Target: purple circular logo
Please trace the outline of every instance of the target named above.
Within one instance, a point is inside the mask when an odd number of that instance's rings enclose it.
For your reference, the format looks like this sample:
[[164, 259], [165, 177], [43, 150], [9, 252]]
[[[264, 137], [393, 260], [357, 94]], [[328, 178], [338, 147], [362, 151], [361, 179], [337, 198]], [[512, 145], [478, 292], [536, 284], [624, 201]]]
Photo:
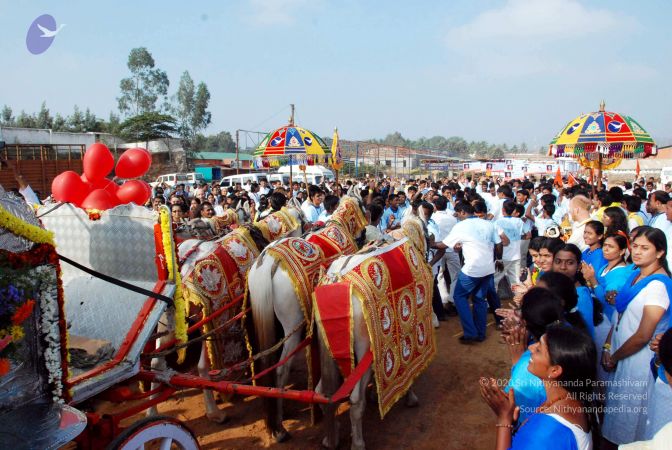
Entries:
[[57, 27], [55, 19], [51, 15], [45, 14], [36, 18], [29, 27], [26, 37], [26, 45], [28, 50], [34, 55], [38, 55], [46, 51], [52, 43], [55, 37], [64, 25], [63, 24]]

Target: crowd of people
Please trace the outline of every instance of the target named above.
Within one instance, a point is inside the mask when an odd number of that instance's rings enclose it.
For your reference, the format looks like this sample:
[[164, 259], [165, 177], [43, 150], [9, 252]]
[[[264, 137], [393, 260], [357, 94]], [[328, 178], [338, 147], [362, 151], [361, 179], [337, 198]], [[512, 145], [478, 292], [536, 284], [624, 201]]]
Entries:
[[[496, 334], [488, 331], [488, 312], [510, 355], [511, 371], [507, 384], [487, 377], [480, 380], [481, 395], [496, 415], [497, 448], [607, 449], [650, 439], [672, 426], [672, 336], [670, 314], [672, 252], [667, 252], [672, 233], [672, 199], [669, 186], [656, 191], [654, 180], [642, 180], [597, 190], [580, 179], [574, 186], [558, 186], [543, 177], [518, 180], [462, 176], [458, 178], [403, 180], [365, 178], [328, 181], [318, 186], [296, 182], [283, 186], [281, 182], [239, 184], [225, 189], [217, 183], [155, 187], [147, 206], [153, 209], [168, 204], [175, 222], [189, 229], [198, 221], [215, 234], [220, 230], [210, 222], [233, 211], [242, 222], [253, 222], [288, 205], [302, 210], [306, 232], [324, 225], [344, 194], [361, 198], [369, 223], [365, 230], [367, 242], [386, 242], [409, 214], [423, 219], [429, 251], [426, 258], [434, 273], [433, 326], [457, 316], [463, 331], [458, 343], [475, 346]], [[502, 305], [500, 293], [504, 295], [510, 304]]]

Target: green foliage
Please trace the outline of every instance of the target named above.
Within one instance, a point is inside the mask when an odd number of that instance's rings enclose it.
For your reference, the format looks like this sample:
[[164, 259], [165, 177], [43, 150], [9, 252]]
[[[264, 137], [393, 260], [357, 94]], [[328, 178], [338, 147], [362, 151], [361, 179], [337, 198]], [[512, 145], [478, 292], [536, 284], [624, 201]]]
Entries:
[[49, 129], [53, 128], [53, 118], [51, 117], [49, 109], [46, 107], [46, 103], [47, 102], [43, 101], [39, 112], [36, 118], [36, 124], [37, 128]]
[[156, 139], [167, 138], [173, 137], [177, 132], [176, 122], [175, 118], [170, 115], [153, 112], [148, 112], [126, 119], [119, 127], [119, 133], [126, 139], [145, 142]]
[[127, 64], [132, 76], [120, 80], [121, 96], [117, 98], [120, 112], [127, 116], [136, 116], [151, 112], [158, 111], [157, 102], [162, 98], [166, 104], [169, 82], [166, 72], [155, 67], [155, 62], [150, 52], [144, 47], [131, 49]]
[[461, 137], [455, 136], [447, 138], [442, 136], [436, 136], [429, 138], [422, 137], [416, 140], [409, 140], [403, 137], [399, 132], [396, 131], [388, 135], [383, 139], [374, 139], [370, 142], [386, 145], [411, 148], [417, 150], [430, 150], [445, 153], [445, 156], [467, 158], [481, 158], [502, 159], [511, 153], [526, 153], [528, 150], [527, 144], [523, 143], [518, 148], [517, 144], [510, 148], [505, 144], [491, 144], [485, 141], [474, 141], [468, 142]]
[[0, 124], [3, 126], [15, 126], [15, 120], [14, 118], [12, 109], [8, 105], [4, 105], [2, 111], [0, 111]]
[[75, 105], [73, 111], [72, 115], [68, 117], [67, 123], [68, 131], [77, 132], [82, 132], [86, 131], [85, 128], [84, 115], [81, 111], [77, 105]]
[[193, 151], [223, 152], [235, 152], [235, 142], [229, 132], [223, 131], [214, 135], [206, 136], [198, 133], [194, 138], [192, 145]]
[[210, 94], [206, 85], [202, 81], [196, 88], [188, 71], [185, 71], [181, 78], [178, 89], [174, 97], [174, 104], [172, 110], [177, 120], [179, 134], [189, 147], [196, 147], [193, 142], [198, 132], [206, 128], [211, 123], [211, 113], [207, 110], [210, 98]]

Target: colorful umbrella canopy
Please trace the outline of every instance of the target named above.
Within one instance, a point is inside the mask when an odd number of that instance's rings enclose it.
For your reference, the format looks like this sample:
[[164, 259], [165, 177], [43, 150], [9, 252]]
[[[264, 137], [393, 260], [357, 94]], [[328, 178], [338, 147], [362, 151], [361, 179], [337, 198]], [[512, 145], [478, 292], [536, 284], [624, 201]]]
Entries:
[[657, 151], [655, 143], [651, 137], [637, 121], [628, 116], [604, 110], [604, 101], [600, 106], [600, 111], [581, 115], [567, 124], [549, 144], [549, 153], [556, 157], [568, 156], [578, 158], [582, 165], [596, 168], [598, 163], [602, 168], [613, 167], [619, 163], [621, 159], [640, 158], [655, 155]]
[[328, 160], [327, 150], [327, 146], [323, 140], [316, 134], [308, 130], [294, 125], [290, 123], [267, 134], [255, 151], [254, 156], [261, 158], [274, 158], [292, 157], [293, 161], [300, 161], [310, 159], [314, 159], [307, 157], [311, 156], [315, 159]]

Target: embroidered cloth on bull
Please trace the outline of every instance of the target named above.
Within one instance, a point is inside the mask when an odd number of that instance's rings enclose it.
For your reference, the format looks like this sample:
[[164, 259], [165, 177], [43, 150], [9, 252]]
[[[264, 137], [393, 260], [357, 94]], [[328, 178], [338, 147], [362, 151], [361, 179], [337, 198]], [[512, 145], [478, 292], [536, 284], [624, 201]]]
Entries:
[[319, 246], [301, 238], [285, 238], [266, 248], [266, 252], [277, 261], [289, 276], [296, 294], [300, 302], [304, 316], [309, 322], [312, 312], [311, 300], [313, 290], [320, 276], [324, 257], [322, 250]]
[[260, 230], [262, 234], [267, 241], [272, 242], [295, 231], [300, 225], [297, 219], [290, 214], [285, 207], [280, 210], [270, 214], [263, 219], [255, 223], [255, 224]]
[[329, 221], [335, 222], [339, 224], [353, 236], [359, 235], [359, 233], [369, 224], [357, 200], [351, 197], [343, 197], [341, 200], [339, 205], [330, 218]]
[[235, 261], [238, 267], [238, 271], [246, 275], [254, 262], [258, 257], [260, 253], [258, 248], [247, 229], [242, 227], [234, 230], [219, 240], [219, 243]]
[[409, 242], [367, 259], [342, 276], [340, 282], [350, 282], [353, 292], [361, 302], [371, 342], [374, 373], [378, 394], [379, 410], [382, 418], [399, 398], [405, 394], [419, 374], [428, 366], [436, 351], [436, 344], [431, 323], [432, 279], [431, 269], [413, 245]]
[[[196, 262], [192, 271], [183, 280], [184, 287], [183, 291], [186, 299], [193, 304], [200, 306], [204, 317], [212, 314], [229, 303], [233, 299], [244, 292], [244, 280], [235, 261], [222, 246], [217, 246], [213, 252]], [[209, 358], [214, 369], [221, 369], [235, 362], [243, 360], [245, 356], [244, 334], [242, 328], [238, 323], [215, 334], [206, 341]], [[204, 331], [209, 332], [222, 325], [241, 310], [242, 303], [238, 306], [231, 308], [213, 320], [204, 325]]]
[[330, 266], [334, 259], [342, 255], [354, 254], [358, 249], [353, 237], [348, 234], [340, 225], [333, 223], [311, 234], [306, 238], [309, 242], [318, 246], [322, 249], [325, 259], [322, 263], [326, 270]]
[[[239, 228], [218, 241], [214, 251], [194, 263], [193, 270], [183, 275], [184, 293], [187, 300], [202, 307], [204, 317], [214, 313], [245, 292], [246, 274], [259, 253], [247, 229]], [[206, 341], [209, 357], [214, 369], [220, 369], [246, 358], [245, 349], [244, 331], [240, 323], [235, 324], [217, 333]], [[242, 303], [231, 308], [204, 326], [204, 331], [208, 332], [222, 325], [242, 310]]]
[[353, 322], [351, 300], [351, 282], [338, 282], [332, 284], [316, 286], [314, 294], [314, 302], [315, 320], [322, 338], [332, 356], [335, 360], [344, 378], [348, 377], [354, 368], [355, 363], [354, 352]]

